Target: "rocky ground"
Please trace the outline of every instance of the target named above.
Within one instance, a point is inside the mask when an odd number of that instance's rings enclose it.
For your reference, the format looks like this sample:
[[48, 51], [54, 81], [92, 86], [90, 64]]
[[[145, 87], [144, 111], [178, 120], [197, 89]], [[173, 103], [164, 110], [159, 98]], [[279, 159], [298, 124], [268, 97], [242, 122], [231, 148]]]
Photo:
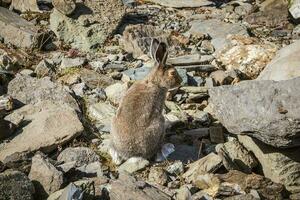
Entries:
[[[245, 199], [300, 199], [300, 77], [300, 1], [272, 0], [238, 0], [234, 1], [182, 0], [75, 0], [6, 0], [0, 0], [0, 200], [17, 200], [46, 199], [50, 200], [89, 199], [100, 199], [123, 200], [130, 199], [161, 200], [174, 199], [178, 200]], [[111, 118], [115, 113], [122, 96], [134, 81], [142, 79], [151, 69], [153, 63], [149, 57], [149, 45], [154, 37], [169, 44], [169, 64], [175, 65], [183, 81], [180, 88], [169, 91], [164, 111], [167, 130], [165, 141], [175, 148], [162, 149], [162, 155], [171, 150], [171, 154], [164, 161], [147, 160], [140, 158], [131, 158], [119, 166], [115, 166], [107, 152]]]

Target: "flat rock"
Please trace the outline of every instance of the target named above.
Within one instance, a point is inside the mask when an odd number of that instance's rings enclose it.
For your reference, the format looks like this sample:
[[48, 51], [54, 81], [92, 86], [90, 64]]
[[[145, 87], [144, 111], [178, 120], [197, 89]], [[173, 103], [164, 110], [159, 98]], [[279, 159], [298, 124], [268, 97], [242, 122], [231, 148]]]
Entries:
[[218, 169], [222, 164], [222, 160], [221, 157], [220, 157], [214, 153], [211, 153], [206, 156], [188, 165], [189, 169], [183, 174], [183, 178], [184, 178], [189, 182], [195, 183], [195, 180], [197, 180], [197, 176], [200, 175], [208, 173], [211, 173]]
[[66, 163], [75, 162], [75, 166], [78, 167], [83, 166], [81, 165], [93, 163], [97, 161], [100, 161], [100, 157], [92, 150], [90, 148], [84, 147], [69, 147], [62, 151], [57, 158], [57, 162], [58, 161]]
[[117, 108], [115, 108], [109, 104], [101, 102], [88, 106], [88, 114], [95, 123], [99, 130], [105, 132], [110, 132], [111, 126], [111, 120], [114, 115], [115, 115], [116, 109]]
[[0, 7], [0, 36], [4, 38], [4, 42], [6, 43], [10, 43], [18, 47], [31, 49], [37, 47], [39, 47], [39, 45], [43, 44], [43, 37], [48, 38], [44, 34], [39, 32], [38, 28], [33, 25], [32, 23], [27, 21], [11, 11], [2, 7]]
[[127, 70], [122, 72], [123, 74], [122, 81], [124, 77], [127, 77], [127, 79], [132, 80], [141, 80], [149, 74], [152, 69], [152, 68], [145, 66], [138, 68], [131, 68]]
[[110, 187], [111, 187], [110, 191], [109, 196], [111, 200], [121, 200], [119, 199], [126, 200], [134, 199], [153, 200], [169, 200], [172, 198], [166, 194], [155, 187], [154, 187], [143, 182], [137, 182], [135, 178], [123, 173], [119, 174], [119, 179], [115, 180], [112, 181]]
[[137, 58], [143, 55], [149, 55], [152, 38], [156, 38], [160, 40], [160, 41], [167, 42], [168, 34], [163, 32], [162, 30], [155, 26], [149, 25], [145, 25], [142, 24], [138, 25], [130, 25], [126, 27], [123, 33], [123, 36], [121, 40], [121, 43], [125, 51], [132, 53], [133, 57]]
[[191, 55], [186, 55], [173, 58], [169, 58], [167, 61], [169, 63], [175, 66], [188, 66], [192, 65], [209, 64], [214, 58], [214, 57], [210, 55], [203, 55], [197, 54], [193, 54]]
[[[83, 51], [95, 51], [99, 46], [103, 45], [106, 40], [118, 27], [120, 22], [125, 14], [125, 10], [123, 5], [121, 1], [116, 0], [100, 1], [87, 0], [82, 3], [78, 3], [75, 10], [72, 15], [67, 16], [56, 9], [51, 13], [50, 18], [50, 28], [60, 40], [62, 40], [66, 43], [71, 45], [73, 48], [77, 48]], [[114, 10], [114, 15], [110, 15], [112, 10]]]
[[76, 2], [73, 0], [52, 0], [52, 3], [55, 9], [56, 9], [63, 14], [68, 15], [72, 14], [74, 11], [76, 7]]
[[263, 143], [257, 140], [250, 137], [246, 136], [239, 135], [238, 138], [241, 143], [250, 151], [254, 154], [260, 163], [261, 164], [264, 175], [276, 183], [281, 183], [292, 193], [300, 191], [300, 158], [297, 147], [296, 149], [285, 150], [274, 148]]
[[115, 84], [108, 86], [105, 90], [106, 95], [109, 101], [115, 105], [118, 105], [120, 102], [122, 98], [125, 94], [128, 88], [129, 88], [127, 83], [115, 83]]
[[270, 145], [277, 147], [294, 147], [300, 145], [299, 134], [299, 102], [299, 90], [300, 78], [293, 79], [279, 82], [271, 81], [244, 81], [235, 86], [223, 86], [211, 88], [209, 91], [209, 104], [212, 109], [211, 113], [217, 118], [228, 131], [234, 134], [246, 134], [256, 138]]
[[130, 158], [125, 162], [121, 165], [119, 166], [118, 170], [119, 172], [126, 171], [126, 172], [131, 174], [135, 172], [143, 169], [149, 165], [150, 164], [149, 161], [143, 158], [139, 157], [133, 157], [131, 158]]
[[251, 41], [251, 43], [242, 42], [240, 41], [247, 40], [251, 40], [246, 37], [239, 37], [241, 38], [236, 37], [235, 39], [230, 39], [232, 45], [228, 48], [221, 49], [218, 54], [217, 59], [225, 66], [226, 70], [233, 70], [237, 69], [246, 75], [248, 78], [255, 79], [265, 67], [271, 60], [274, 56], [278, 48], [274, 44], [268, 43], [270, 44], [259, 44]]
[[[30, 104], [23, 107], [6, 116], [6, 120], [10, 121], [14, 123], [21, 118], [22, 122], [29, 123], [21, 128], [19, 130], [13, 138], [7, 143], [2, 146], [0, 152], [0, 160], [3, 161], [7, 157], [16, 153], [31, 152], [39, 150], [43, 152], [48, 153], [56, 149], [58, 145], [64, 144], [75, 137], [81, 134], [84, 129], [79, 119], [75, 110], [69, 106], [49, 101], [42, 101], [34, 105]], [[31, 141], [29, 142], [23, 142], [25, 141]]]
[[217, 146], [216, 149], [218, 153], [222, 158], [223, 160], [223, 164], [227, 170], [238, 170], [242, 171], [246, 173], [251, 173], [252, 169], [258, 165], [258, 163], [255, 157], [241, 144], [235, 139], [232, 141], [230, 141], [223, 144]]
[[82, 57], [79, 57], [75, 58], [63, 58], [61, 63], [60, 68], [61, 69], [63, 70], [64, 69], [75, 67], [81, 67], [86, 63], [86, 59]]
[[187, 162], [197, 160], [198, 156], [198, 149], [194, 146], [182, 144], [178, 144], [180, 145], [175, 145], [175, 151], [168, 156], [168, 159], [173, 160], [179, 160], [183, 162], [184, 163], [189, 163]]
[[13, 80], [9, 82], [8, 89], [8, 93], [15, 99], [24, 104], [34, 104], [40, 101], [46, 100], [50, 100], [57, 103], [66, 104], [75, 109], [79, 110], [78, 104], [77, 104], [76, 100], [72, 97], [71, 92], [68, 88], [63, 86], [63, 85], [52, 82], [49, 77], [46, 77], [39, 79], [28, 76], [24, 76], [19, 74], [17, 74]]
[[195, 35], [204, 34], [208, 34], [211, 36], [212, 40], [211, 42], [216, 50], [217, 51], [221, 49], [227, 44], [230, 42], [226, 40], [226, 39], [229, 34], [234, 35], [248, 35], [247, 30], [242, 24], [238, 23], [232, 24], [220, 21], [221, 20], [215, 19], [210, 19], [206, 20], [196, 20], [191, 22], [191, 28], [188, 32]]
[[150, 0], [151, 2], [159, 4], [163, 6], [177, 8], [193, 8], [205, 6], [213, 5], [214, 3], [210, 1], [206, 0], [172, 0]]
[[24, 173], [17, 171], [6, 170], [5, 172], [1, 173], [0, 174], [0, 195], [1, 199], [6, 200], [6, 199], [21, 200], [34, 200], [33, 195], [35, 191], [34, 186], [27, 176]]
[[32, 162], [31, 169], [29, 175], [29, 179], [32, 181], [35, 186], [36, 191], [39, 195], [41, 197], [43, 196], [44, 198], [56, 191], [59, 190], [63, 183], [63, 174], [62, 172], [57, 170], [49, 161], [49, 160], [42, 155], [38, 153], [32, 158]]
[[273, 80], [277, 81], [291, 79], [300, 76], [300, 56], [299, 58], [300, 50], [300, 40], [297, 40], [297, 41], [279, 50], [276, 55], [260, 74], [257, 79], [260, 80]]
[[289, 10], [289, 11], [293, 17], [293, 18], [297, 20], [298, 19], [300, 19], [300, 1], [298, 0], [293, 0], [291, 3]]

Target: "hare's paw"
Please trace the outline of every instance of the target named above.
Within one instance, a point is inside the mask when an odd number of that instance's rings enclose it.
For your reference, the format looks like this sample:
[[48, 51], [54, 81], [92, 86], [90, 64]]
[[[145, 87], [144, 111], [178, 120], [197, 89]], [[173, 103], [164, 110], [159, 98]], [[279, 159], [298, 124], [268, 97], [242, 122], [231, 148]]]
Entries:
[[117, 165], [120, 165], [121, 164], [123, 160], [119, 154], [115, 149], [116, 148], [110, 147], [109, 152], [110, 156], [112, 157], [112, 161]]

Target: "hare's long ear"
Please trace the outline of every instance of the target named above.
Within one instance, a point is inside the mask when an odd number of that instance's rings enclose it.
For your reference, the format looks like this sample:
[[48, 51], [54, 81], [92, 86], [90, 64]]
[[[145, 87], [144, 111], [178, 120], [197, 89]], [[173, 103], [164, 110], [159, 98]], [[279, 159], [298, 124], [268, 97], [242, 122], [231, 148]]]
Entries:
[[151, 55], [154, 60], [161, 66], [165, 66], [165, 65], [167, 58], [168, 54], [167, 49], [167, 45], [163, 42], [159, 42], [155, 37], [152, 41], [151, 46]]

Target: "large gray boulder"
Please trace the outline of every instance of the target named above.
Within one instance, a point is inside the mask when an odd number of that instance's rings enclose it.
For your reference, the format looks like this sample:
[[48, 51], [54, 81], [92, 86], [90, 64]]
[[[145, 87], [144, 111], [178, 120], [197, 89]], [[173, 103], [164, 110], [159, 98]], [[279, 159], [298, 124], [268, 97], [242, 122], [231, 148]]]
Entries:
[[245, 81], [235, 86], [222, 86], [209, 89], [210, 100], [210, 106], [212, 114], [226, 127], [229, 132], [236, 134], [246, 134], [256, 138], [270, 145], [277, 147], [291, 147], [300, 146], [299, 131], [300, 126], [299, 122], [300, 118], [300, 87], [300, 78], [295, 78], [295, 79], [277, 82], [273, 81]]
[[270, 178], [273, 182], [284, 184], [287, 189], [288, 190], [293, 193], [298, 193], [300, 190], [300, 160], [299, 149], [286, 149], [284, 150], [272, 147], [261, 142], [253, 138], [246, 136], [239, 135], [238, 138], [241, 143], [250, 151], [254, 154], [260, 163], [265, 177]]
[[257, 79], [262, 80], [273, 80], [277, 81], [291, 79], [300, 76], [300, 40], [297, 40], [297, 41], [283, 48], [277, 52], [277, 54], [272, 60], [260, 74]]
[[58, 145], [62, 145], [79, 135], [83, 132], [84, 128], [79, 119], [75, 109], [72, 108], [68, 105], [57, 102], [50, 101], [48, 100], [39, 102], [33, 105], [29, 104], [15, 111], [4, 119], [15, 124], [20, 124], [20, 129], [12, 139], [7, 143], [0, 146], [0, 161], [5, 162], [5, 159], [17, 153], [25, 153], [40, 150], [45, 153], [51, 152], [56, 149]]
[[[62, 40], [66, 43], [71, 45], [73, 48], [77, 48], [83, 51], [92, 51], [96, 49], [105, 42], [108, 37], [118, 28], [120, 22], [125, 14], [125, 10], [123, 5], [121, 1], [117, 0], [97, 1], [91, 0], [87, 0], [83, 3], [77, 4], [75, 10], [72, 15], [68, 16], [60, 12], [56, 9], [51, 13], [50, 18], [50, 28], [60, 40]], [[113, 10], [113, 14], [111, 13]]]
[[0, 199], [7, 200], [5, 199], [18, 200], [34, 200], [33, 195], [35, 191], [33, 185], [29, 179], [24, 173], [18, 171], [14, 171], [8, 170], [0, 174]]
[[248, 36], [248, 35], [246, 27], [239, 23], [230, 24], [217, 19], [210, 19], [206, 20], [196, 20], [191, 22], [191, 28], [189, 31], [189, 33], [194, 35], [209, 34], [212, 39], [211, 42], [214, 46], [216, 50], [217, 51], [222, 50], [221, 49], [231, 42], [227, 39], [228, 34], [229, 35], [243, 35]]

